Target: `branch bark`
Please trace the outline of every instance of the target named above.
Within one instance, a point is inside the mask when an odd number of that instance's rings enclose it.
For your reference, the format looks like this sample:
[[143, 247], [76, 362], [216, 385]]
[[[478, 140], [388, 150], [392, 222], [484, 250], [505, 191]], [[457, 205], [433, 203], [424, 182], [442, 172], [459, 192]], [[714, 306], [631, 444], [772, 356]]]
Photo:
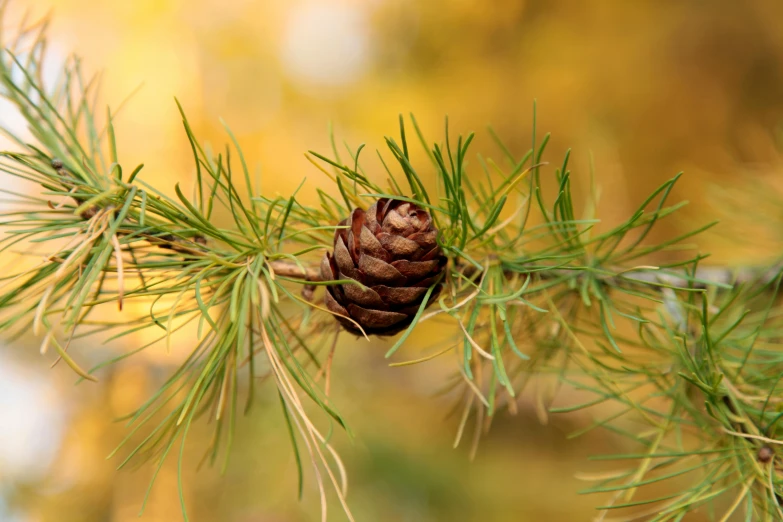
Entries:
[[278, 260], [269, 262], [269, 266], [271, 267], [275, 274], [290, 278], [299, 279], [316, 282], [321, 281], [320, 272], [316, 267], [307, 267], [303, 268], [292, 262]]
[[[777, 263], [771, 266], [747, 267], [732, 267], [712, 266], [696, 268], [695, 279], [705, 282], [695, 287], [705, 287], [710, 284], [716, 284], [738, 286], [754, 282], [762, 284], [768, 284], [774, 281], [783, 270], [783, 263]], [[633, 270], [624, 272], [620, 270], [615, 274], [604, 277], [605, 281], [617, 281], [636, 282], [652, 284], [665, 284], [675, 286], [685, 287], [689, 285], [689, 278], [684, 270], [670, 271], [659, 270], [652, 268], [645, 270]], [[314, 267], [307, 267], [303, 268], [292, 262], [286, 261], [271, 261], [270, 265], [276, 274], [292, 278], [315, 282], [322, 280], [318, 269]], [[559, 277], [571, 272], [570, 270], [559, 268], [548, 271], [537, 271], [539, 275], [545, 278]], [[466, 265], [466, 269], [473, 266]]]
[[[754, 282], [764, 284], [768, 284], [774, 281], [783, 270], [783, 264], [777, 263], [771, 266], [745, 267], [732, 267], [710, 266], [697, 268], [694, 277], [709, 284], [720, 284], [738, 286]], [[689, 285], [685, 270], [672, 271], [644, 270], [634, 270], [626, 272], [622, 272], [612, 278], [651, 283], [663, 283], [683, 287]], [[695, 285], [703, 287], [707, 285]]]

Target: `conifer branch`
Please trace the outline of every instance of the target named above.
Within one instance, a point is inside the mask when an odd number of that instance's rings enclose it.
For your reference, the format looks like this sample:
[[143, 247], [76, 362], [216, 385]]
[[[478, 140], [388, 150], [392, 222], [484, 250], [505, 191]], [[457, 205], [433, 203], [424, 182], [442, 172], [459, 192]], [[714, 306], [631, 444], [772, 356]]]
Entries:
[[[320, 281], [319, 261], [347, 231], [346, 218], [380, 200], [411, 203], [431, 216], [418, 233], [437, 231], [436, 265], [450, 267], [422, 287], [403, 287], [421, 300], [404, 317], [411, 322], [386, 354], [397, 357], [410, 333], [424, 320], [441, 319], [451, 332], [447, 349], [394, 365], [419, 364], [452, 354], [455, 374], [442, 391], [458, 416], [457, 445], [473, 423], [471, 455], [498, 410], [517, 412], [521, 395], [535, 402], [540, 416], [586, 411], [592, 418], [572, 436], [600, 428], [610, 433], [619, 454], [600, 457], [628, 463], [627, 470], [587, 477], [594, 483], [583, 492], [602, 495], [599, 520], [609, 515], [659, 522], [679, 519], [696, 510], [710, 509], [727, 521], [740, 505], [748, 520], [782, 520], [783, 474], [777, 448], [782, 443], [783, 309], [777, 299], [783, 264], [733, 269], [703, 266], [704, 255], [672, 258], [667, 254], [715, 223], [650, 245], [649, 231], [683, 206], [667, 202], [679, 175], [662, 184], [622, 223], [599, 233], [595, 196], [584, 215], [577, 215], [571, 188], [570, 150], [556, 168], [542, 161], [549, 136], [537, 136], [534, 111], [531, 149], [517, 156], [490, 130], [501, 159], [496, 161], [472, 155], [473, 133], [453, 139], [447, 121], [442, 141], [429, 142], [414, 117], [400, 119], [399, 138], [386, 137], [386, 150], [374, 168], [360, 161], [361, 147], [324, 154], [310, 152], [307, 159], [334, 183], [331, 191], [318, 190], [319, 205], [306, 205], [296, 197], [266, 196], [252, 183], [242, 151], [228, 128], [230, 145], [216, 155], [200, 143], [180, 106], [184, 131], [194, 156], [193, 194], [175, 185], [173, 197], [143, 179], [142, 165], [129, 169], [118, 155], [112, 110], [98, 110], [95, 84], [84, 77], [78, 59], [64, 63], [59, 80], [48, 86], [42, 76], [46, 47], [45, 23], [22, 28], [19, 35], [0, 35], [0, 93], [24, 116], [35, 143], [4, 127], [15, 148], [0, 154], [0, 171], [24, 189], [0, 188], [14, 203], [0, 214], [0, 254], [11, 256], [15, 247], [25, 246], [15, 272], [0, 276], [0, 332], [11, 339], [33, 331], [45, 356], [50, 349], [83, 380], [95, 380], [103, 368], [158, 344], [169, 348], [174, 334], [185, 327], [197, 330], [198, 342], [156, 393], [127, 417], [132, 431], [116, 450], [131, 459], [151, 459], [159, 467], [197, 421], [208, 416], [217, 431], [204, 459], [215, 464], [221, 451], [229, 455], [238, 412], [251, 410], [261, 377], [273, 381], [301, 481], [309, 468], [322, 500], [322, 520], [326, 520], [326, 487], [330, 484], [349, 519], [346, 471], [325, 433], [348, 425], [316, 378], [327, 372], [338, 325], [320, 287], [337, 285], [357, 299], [375, 299], [357, 279]], [[116, 341], [145, 330], [157, 332], [157, 339], [86, 370], [68, 350], [72, 340], [100, 335]], [[532, 380], [553, 378], [585, 399], [567, 406], [529, 388]], [[387, 254], [429, 243], [411, 229]], [[414, 166], [409, 150], [417, 140], [430, 161]], [[639, 497], [652, 483], [670, 489], [660, 498]], [[136, 318], [121, 303], [134, 300], [147, 306]], [[125, 447], [139, 428], [149, 433], [137, 447]], [[435, 173], [436, 183], [423, 183], [423, 169]], [[229, 215], [227, 222], [215, 223], [216, 207]], [[545, 189], [544, 175], [555, 180], [556, 190]], [[443, 291], [426, 308], [436, 286]]]

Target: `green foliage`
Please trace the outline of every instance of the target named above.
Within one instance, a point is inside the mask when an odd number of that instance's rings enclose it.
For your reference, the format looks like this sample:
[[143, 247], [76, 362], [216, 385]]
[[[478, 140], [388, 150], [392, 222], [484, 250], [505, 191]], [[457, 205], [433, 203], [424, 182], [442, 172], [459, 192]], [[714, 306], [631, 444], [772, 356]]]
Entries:
[[[83, 379], [94, 380], [102, 369], [155, 345], [178, 342], [173, 336], [187, 327], [197, 331], [196, 345], [158, 392], [127, 418], [129, 436], [114, 453], [122, 454], [120, 468], [134, 459], [152, 459], [159, 468], [173, 450], [181, 452], [193, 422], [210, 417], [216, 433], [204, 459], [227, 466], [237, 416], [251, 408], [259, 381], [274, 381], [301, 478], [309, 461], [321, 493], [326, 518], [326, 484], [330, 482], [347, 514], [345, 470], [328, 440], [333, 426], [348, 427], [318, 380], [330, 371], [321, 361], [343, 335], [311, 289], [324, 283], [309, 275], [331, 243], [336, 224], [355, 206], [367, 207], [378, 196], [410, 200], [429, 210], [440, 232], [439, 241], [450, 262], [437, 306], [420, 312], [385, 356], [392, 357], [420, 322], [442, 321], [452, 334], [435, 353], [395, 365], [418, 364], [449, 353], [456, 355], [454, 377], [443, 387], [460, 419], [455, 445], [473, 422], [472, 452], [499, 409], [516, 410], [518, 399], [533, 379], [552, 379], [586, 397], [582, 403], [557, 407], [541, 395], [533, 398], [553, 415], [579, 410], [598, 411], [573, 437], [599, 427], [627, 441], [628, 453], [598, 457], [622, 463], [622, 468], [583, 477], [595, 483], [583, 492], [602, 494], [599, 520], [609, 513], [653, 521], [677, 521], [698, 509], [723, 522], [735, 513], [746, 521], [783, 519], [779, 501], [783, 488], [774, 450], [781, 442], [780, 340], [779, 266], [765, 267], [747, 275], [700, 267], [704, 254], [681, 255], [686, 241], [711, 225], [659, 243], [648, 242], [652, 228], [683, 205], [666, 202], [679, 175], [655, 190], [624, 223], [606, 228], [596, 216], [598, 190], [594, 186], [581, 213], [571, 190], [570, 152], [555, 169], [543, 161], [548, 134], [518, 157], [490, 130], [502, 158], [498, 162], [469, 153], [475, 135], [450, 137], [447, 121], [442, 143], [429, 143], [412, 115], [379, 156], [384, 180], [363, 166], [362, 145], [342, 159], [336, 145], [331, 157], [310, 151], [308, 159], [335, 183], [332, 191], [318, 191], [320, 206], [306, 206], [294, 195], [271, 198], [259, 192], [233, 134], [226, 128], [231, 145], [215, 154], [195, 136], [182, 109], [183, 126], [193, 152], [195, 175], [192, 191], [176, 186], [173, 198], [143, 180], [143, 166], [124, 165], [118, 156], [111, 109], [98, 107], [97, 80], [84, 78], [77, 59], [66, 62], [55, 85], [44, 83], [45, 23], [24, 27], [0, 54], [0, 92], [26, 119], [34, 144], [5, 129], [17, 150], [2, 153], [1, 171], [35, 188], [37, 194], [1, 189], [13, 202], [2, 215], [2, 253], [24, 244], [32, 262], [1, 278], [0, 325], [8, 337], [31, 329], [42, 339], [41, 350], [53, 349]], [[150, 328], [156, 340], [85, 370], [66, 352], [73, 338], [100, 336], [111, 341]], [[146, 312], [134, 318], [125, 313], [94, 319], [97, 310], [133, 301], [144, 304]], [[421, 145], [430, 163], [414, 166], [412, 147]], [[125, 447], [139, 430], [146, 434], [139, 446]], [[424, 171], [435, 172], [437, 183], [424, 183]], [[218, 213], [231, 219], [219, 225]]]

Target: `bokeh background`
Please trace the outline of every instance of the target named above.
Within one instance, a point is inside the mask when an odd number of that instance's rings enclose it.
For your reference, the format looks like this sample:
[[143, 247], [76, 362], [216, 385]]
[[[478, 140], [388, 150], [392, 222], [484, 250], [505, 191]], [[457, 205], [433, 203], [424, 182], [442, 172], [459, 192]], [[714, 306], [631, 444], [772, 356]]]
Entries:
[[[123, 164], [146, 164], [143, 176], [165, 190], [193, 176], [192, 156], [172, 97], [180, 99], [198, 136], [219, 146], [227, 140], [219, 119], [230, 124], [251, 163], [261, 168], [265, 194], [289, 194], [307, 177], [303, 198], [313, 198], [315, 187], [332, 187], [302, 156], [306, 150], [329, 151], [329, 123], [340, 141], [380, 148], [383, 136], [396, 134], [397, 114], [413, 112], [431, 140], [441, 140], [444, 115], [449, 115], [453, 133], [479, 132], [475, 150], [495, 154], [484, 128], [490, 123], [518, 155], [530, 144], [533, 99], [538, 101], [538, 133], [553, 132], [547, 156], [556, 163], [570, 146], [576, 191], [587, 188], [591, 156], [602, 193], [600, 215], [611, 223], [628, 215], [649, 191], [681, 170], [687, 173], [673, 197], [693, 202], [680, 217], [661, 226], [660, 238], [719, 217], [725, 224], [700, 242], [721, 263], [753, 263], [781, 250], [775, 223], [783, 141], [783, 1], [466, 0], [131, 0], [18, 0], [11, 3], [11, 12], [53, 13], [50, 48], [53, 56], [81, 55], [86, 71], [102, 71], [105, 98], [115, 105], [135, 90], [134, 96], [115, 122]], [[349, 499], [358, 521], [458, 521], [507, 522], [591, 520], [600, 498], [577, 496], [579, 471], [597, 469], [585, 457], [607, 451], [618, 442], [599, 432], [570, 441], [565, 435], [586, 421], [578, 415], [551, 418], [545, 427], [525, 397], [516, 416], [500, 414], [472, 463], [465, 448], [451, 449], [457, 420], [444, 417], [448, 405], [433, 395], [444, 375], [437, 367], [388, 368], [380, 347], [348, 343], [336, 355], [332, 392], [357, 436], [335, 440], [346, 461], [351, 481]], [[119, 459], [105, 460], [127, 431], [114, 420], [140, 404], [179, 360], [161, 348], [102, 373], [98, 385], [73, 386], [74, 377], [63, 364], [53, 369], [25, 339], [0, 349], [0, 520], [11, 522], [122, 522], [136, 519], [153, 467], [114, 471]], [[303, 501], [297, 501], [295, 469], [272, 387], [259, 391], [261, 407], [242, 421], [227, 474], [210, 469], [194, 471], [209, 430], [195, 431], [184, 473], [185, 499], [194, 522], [295, 522], [318, 520], [318, 494], [309, 479]], [[181, 519], [174, 460], [161, 471], [142, 520], [164, 522]], [[135, 345], [132, 338], [117, 346], [84, 346], [81, 355], [95, 362]], [[418, 335], [406, 355], [428, 347], [427, 335]], [[19, 123], [5, 105], [0, 107], [1, 119]], [[335, 503], [329, 520], [345, 519]]]

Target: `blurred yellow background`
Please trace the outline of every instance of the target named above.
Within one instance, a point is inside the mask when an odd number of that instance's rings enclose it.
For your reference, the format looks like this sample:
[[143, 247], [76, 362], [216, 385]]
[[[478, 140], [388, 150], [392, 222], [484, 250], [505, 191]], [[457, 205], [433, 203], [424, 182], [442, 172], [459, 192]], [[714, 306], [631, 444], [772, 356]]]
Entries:
[[[315, 187], [333, 188], [302, 156], [309, 149], [328, 153], [330, 121], [340, 142], [380, 148], [383, 136], [397, 134], [397, 114], [413, 112], [431, 141], [441, 140], [444, 115], [449, 114], [452, 133], [478, 132], [475, 151], [498, 156], [484, 130], [489, 123], [518, 155], [530, 146], [533, 99], [538, 100], [538, 131], [553, 133], [546, 157], [556, 163], [570, 146], [576, 193], [587, 188], [591, 153], [602, 192], [601, 215], [610, 222], [628, 216], [648, 192], [683, 169], [687, 173], [672, 199], [693, 202], [681, 219], [662, 225], [661, 237], [719, 217], [728, 221], [722, 233], [706, 236], [702, 246], [727, 264], [760, 260], [781, 239], [758, 223], [742, 198], [755, 186], [779, 186], [783, 138], [783, 1], [665, 1], [296, 0], [292, 1], [210, 0], [17, 0], [10, 9], [41, 15], [52, 8], [51, 55], [80, 54], [86, 71], [103, 71], [104, 98], [115, 106], [144, 83], [115, 122], [121, 162], [126, 165], [146, 164], [141, 177], [165, 190], [193, 178], [192, 157], [173, 98], [182, 102], [197, 135], [218, 147], [227, 141], [220, 118], [234, 130], [250, 163], [261, 167], [264, 194], [289, 194], [307, 177], [303, 198], [313, 200]], [[336, 355], [332, 391], [357, 438], [337, 440], [350, 473], [349, 501], [358, 521], [457, 521], [506, 522], [591, 520], [601, 498], [578, 496], [577, 471], [599, 469], [585, 457], [609, 451], [616, 442], [597, 432], [571, 441], [564, 436], [586, 422], [579, 415], [556, 417], [543, 427], [524, 397], [518, 416], [499, 415], [472, 463], [465, 448], [451, 449], [457, 420], [444, 418], [448, 405], [433, 395], [445, 376], [438, 367], [388, 368], [379, 348], [356, 343]], [[104, 459], [127, 432], [115, 419], [136, 407], [179, 361], [161, 349], [100, 374], [101, 383], [73, 387], [73, 376], [63, 364], [53, 370], [24, 339], [0, 351], [0, 520], [12, 522], [122, 522], [136, 519], [153, 467], [115, 472], [119, 459]], [[228, 472], [195, 469], [210, 431], [198, 428], [192, 436], [184, 473], [185, 498], [193, 522], [288, 522], [318, 520], [318, 494], [309, 476], [303, 501], [297, 501], [295, 467], [273, 389], [268, 383], [258, 391], [261, 407], [242, 421]], [[181, 519], [174, 459], [161, 472], [142, 521], [168, 522]], [[421, 334], [409, 342], [408, 355], [432, 344]], [[104, 347], [81, 351], [94, 362], [105, 359]], [[329, 520], [345, 520], [334, 501]], [[114, 349], [134, 347], [133, 339]]]

